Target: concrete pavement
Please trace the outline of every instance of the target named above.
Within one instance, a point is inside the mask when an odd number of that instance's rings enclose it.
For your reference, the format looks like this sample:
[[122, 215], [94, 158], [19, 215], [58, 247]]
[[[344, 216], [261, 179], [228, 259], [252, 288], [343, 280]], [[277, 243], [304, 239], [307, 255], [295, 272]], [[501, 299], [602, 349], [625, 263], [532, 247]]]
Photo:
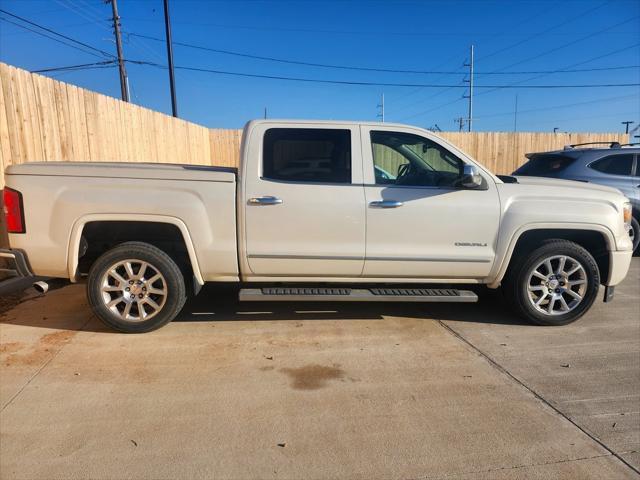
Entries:
[[640, 478], [636, 472], [639, 431], [640, 346], [638, 306], [640, 260], [634, 259], [633, 271], [612, 305], [600, 305], [576, 324], [556, 329], [524, 325], [489, 299], [477, 305], [334, 305], [276, 304], [237, 305], [212, 288], [186, 306], [180, 320], [148, 335], [123, 335], [108, 331], [89, 314], [82, 286], [70, 286], [21, 304], [4, 315], [0, 329], [0, 478], [7, 478], [404, 478]]

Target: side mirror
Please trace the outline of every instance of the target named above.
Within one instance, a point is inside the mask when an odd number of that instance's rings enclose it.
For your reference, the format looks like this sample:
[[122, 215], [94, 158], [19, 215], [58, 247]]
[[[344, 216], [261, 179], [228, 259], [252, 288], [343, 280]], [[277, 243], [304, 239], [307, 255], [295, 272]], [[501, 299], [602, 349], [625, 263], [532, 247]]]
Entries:
[[474, 165], [464, 164], [462, 178], [460, 183], [462, 187], [472, 189], [477, 188], [482, 186], [483, 180], [477, 168]]

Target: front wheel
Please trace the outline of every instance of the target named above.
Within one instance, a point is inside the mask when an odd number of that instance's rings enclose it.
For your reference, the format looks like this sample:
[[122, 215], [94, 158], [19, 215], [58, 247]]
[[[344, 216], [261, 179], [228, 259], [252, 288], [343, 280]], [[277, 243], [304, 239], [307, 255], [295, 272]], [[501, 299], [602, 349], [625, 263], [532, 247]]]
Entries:
[[504, 282], [504, 288], [507, 299], [518, 314], [537, 324], [550, 326], [565, 325], [577, 320], [589, 310], [597, 296], [600, 280], [598, 267], [592, 255], [578, 244], [565, 240], [550, 240], [545, 242], [526, 257], [517, 259], [510, 267]]
[[638, 246], [640, 243], [640, 225], [638, 221], [635, 217], [632, 217], [629, 231], [629, 235], [631, 239], [633, 245], [633, 249], [634, 253], [638, 250]]
[[184, 278], [178, 266], [166, 253], [154, 246], [140, 242], [128, 242], [119, 245], [103, 254], [92, 266], [88, 276], [87, 295], [92, 310], [101, 321], [111, 328], [126, 333], [142, 333], [157, 329], [174, 319], [183, 307], [186, 299]]

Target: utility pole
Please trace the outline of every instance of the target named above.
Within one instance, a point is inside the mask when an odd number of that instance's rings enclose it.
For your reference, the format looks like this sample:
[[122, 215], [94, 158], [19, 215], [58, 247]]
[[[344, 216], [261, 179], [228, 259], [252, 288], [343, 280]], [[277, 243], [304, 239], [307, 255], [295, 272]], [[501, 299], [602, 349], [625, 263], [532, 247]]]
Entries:
[[517, 122], [518, 104], [518, 96], [516, 93], [515, 100], [514, 119], [514, 132], [517, 132]]
[[116, 43], [118, 61], [122, 100], [129, 103], [128, 79], [125, 66], [125, 61], [123, 55], [121, 34], [120, 27], [120, 18], [118, 14], [117, 4], [117, 0], [110, 0], [112, 6], [114, 31]]
[[474, 77], [474, 47], [473, 43], [470, 47], [470, 58], [469, 63], [464, 65], [469, 67], [469, 81], [468, 79], [469, 87], [469, 95], [465, 98], [469, 98], [468, 106], [468, 110], [467, 127], [469, 132], [473, 131], [472, 130], [473, 112], [473, 99]]
[[165, 26], [167, 49], [169, 73], [172, 114], [174, 117], [178, 117], [177, 103], [175, 87], [174, 67], [173, 60], [172, 42], [168, 0], [164, 0], [164, 8]]
[[629, 134], [629, 125], [635, 123], [634, 121], [622, 121], [624, 122], [620, 122], [625, 125], [625, 134]]
[[265, 105], [264, 110], [264, 119], [267, 119], [267, 108]]
[[384, 97], [384, 93], [382, 93], [381, 99], [381, 103], [377, 105], [378, 106], [376, 107], [380, 109], [380, 113], [377, 114], [377, 117], [380, 118], [383, 123], [385, 122], [385, 108]]
[[457, 131], [461, 132], [464, 130], [465, 122], [465, 121], [464, 117], [459, 117], [455, 119], [454, 118], [454, 122], [458, 124], [459, 128], [459, 130]]

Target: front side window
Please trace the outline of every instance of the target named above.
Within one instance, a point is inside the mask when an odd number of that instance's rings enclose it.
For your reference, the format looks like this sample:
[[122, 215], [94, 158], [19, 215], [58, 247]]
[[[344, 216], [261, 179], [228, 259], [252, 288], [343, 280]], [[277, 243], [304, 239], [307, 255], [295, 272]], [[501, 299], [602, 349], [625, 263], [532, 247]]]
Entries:
[[351, 130], [337, 129], [326, 129], [272, 128], [265, 131], [263, 149], [263, 178], [276, 180], [296, 182], [351, 183]]
[[588, 165], [593, 169], [606, 174], [627, 176], [631, 175], [633, 163], [633, 154], [621, 154], [617, 155], [610, 155], [602, 158]]
[[436, 187], [454, 187], [458, 186], [463, 170], [464, 163], [450, 152], [435, 142], [419, 136], [406, 133], [382, 131], [371, 131], [371, 140], [376, 184], [392, 185]]

